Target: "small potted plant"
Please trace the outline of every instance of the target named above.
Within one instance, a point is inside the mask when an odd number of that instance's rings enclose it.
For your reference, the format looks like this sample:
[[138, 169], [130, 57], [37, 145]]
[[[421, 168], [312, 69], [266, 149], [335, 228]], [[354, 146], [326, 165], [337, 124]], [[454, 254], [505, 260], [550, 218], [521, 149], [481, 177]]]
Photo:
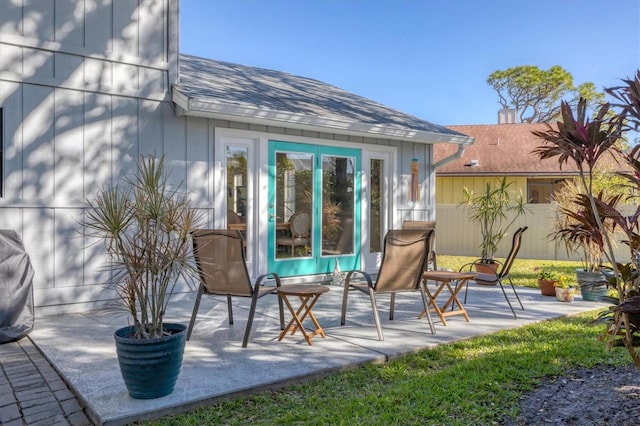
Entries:
[[538, 284], [541, 294], [547, 296], [556, 296], [555, 287], [555, 283], [559, 280], [560, 274], [555, 271], [547, 269], [536, 268], [534, 269], [537, 273]]
[[[526, 202], [521, 192], [514, 196], [509, 189], [513, 182], [508, 182], [505, 176], [494, 185], [487, 183], [483, 192], [477, 195], [471, 190], [464, 188], [464, 201], [459, 204], [469, 209], [471, 220], [476, 222], [479, 226], [482, 240], [480, 246], [481, 252], [480, 265], [496, 265], [494, 258], [499, 244], [508, 233], [509, 229], [519, 217], [526, 213]], [[495, 266], [492, 271], [495, 272]]]
[[575, 296], [577, 288], [577, 283], [573, 282], [569, 276], [563, 274], [559, 274], [558, 278], [554, 284], [556, 297], [559, 301], [564, 302], [572, 302]]

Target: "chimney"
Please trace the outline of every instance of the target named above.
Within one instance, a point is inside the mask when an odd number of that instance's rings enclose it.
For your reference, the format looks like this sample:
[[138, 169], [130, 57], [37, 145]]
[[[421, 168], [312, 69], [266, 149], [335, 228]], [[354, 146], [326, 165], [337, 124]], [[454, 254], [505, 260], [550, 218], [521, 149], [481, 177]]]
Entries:
[[498, 124], [515, 124], [516, 122], [516, 110], [512, 108], [505, 108], [498, 111]]

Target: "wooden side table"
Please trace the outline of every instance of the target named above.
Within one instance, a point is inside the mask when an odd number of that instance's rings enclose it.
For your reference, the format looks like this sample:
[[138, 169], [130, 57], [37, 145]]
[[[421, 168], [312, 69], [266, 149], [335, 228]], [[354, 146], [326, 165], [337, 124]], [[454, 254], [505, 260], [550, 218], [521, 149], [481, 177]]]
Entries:
[[[308, 344], [312, 345], [311, 338], [318, 334], [325, 338], [326, 336], [323, 330], [312, 311], [313, 308], [321, 294], [329, 291], [328, 286], [317, 285], [291, 284], [278, 287], [277, 292], [279, 296], [286, 304], [293, 317], [281, 333], [278, 340], [281, 341], [287, 333], [293, 334], [298, 330], [300, 330]], [[315, 330], [311, 332], [307, 332], [303, 325], [304, 320], [309, 317], [315, 326]], [[300, 301], [300, 306], [296, 309], [293, 308], [288, 296], [297, 296]]]
[[[432, 307], [436, 312], [445, 326], [448, 326], [445, 317], [456, 315], [463, 315], [467, 322], [470, 322], [470, 319], [465, 308], [458, 298], [458, 294], [465, 285], [469, 279], [475, 279], [476, 275], [472, 272], [463, 273], [459, 272], [439, 271], [425, 271], [422, 278], [423, 280], [422, 284], [429, 298], [429, 311]], [[438, 296], [446, 287], [450, 293], [449, 297], [443, 305], [439, 306], [436, 300]], [[433, 295], [428, 288], [427, 284], [427, 280], [432, 280], [440, 283]], [[418, 318], [420, 319], [428, 313], [423, 309]], [[454, 302], [458, 308], [447, 311], [450, 305], [453, 307]], [[452, 281], [458, 281], [454, 287], [450, 286]]]

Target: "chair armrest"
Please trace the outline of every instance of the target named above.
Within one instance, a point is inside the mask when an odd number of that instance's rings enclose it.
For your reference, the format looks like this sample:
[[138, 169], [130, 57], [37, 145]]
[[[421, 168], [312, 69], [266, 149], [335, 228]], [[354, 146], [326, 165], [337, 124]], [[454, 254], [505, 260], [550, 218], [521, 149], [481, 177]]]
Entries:
[[360, 270], [353, 270], [348, 272], [345, 279], [345, 284], [344, 282], [345, 287], [349, 287], [351, 285], [350, 283], [353, 275], [355, 274], [359, 274], [363, 276], [366, 281], [369, 288], [373, 288], [373, 283], [371, 277], [367, 272]]
[[263, 274], [258, 277], [254, 285], [254, 291], [257, 291], [262, 284], [262, 281], [269, 278], [273, 278], [277, 287], [281, 287], [281, 280], [278, 274], [276, 273], [268, 273], [270, 272]]
[[472, 262], [468, 263], [467, 263], [463, 265], [459, 268], [458, 272], [463, 272], [470, 271], [476, 263], [477, 263], [482, 259], [477, 259]]
[[[482, 259], [478, 258], [480, 259], [477, 259], [472, 262], [465, 264], [460, 267], [458, 272], [463, 272], [469, 270], [471, 270], [473, 266], [479, 263], [482, 264]], [[499, 265], [497, 266], [502, 266], [503, 264], [504, 263], [498, 260], [494, 260], [495, 264]]]

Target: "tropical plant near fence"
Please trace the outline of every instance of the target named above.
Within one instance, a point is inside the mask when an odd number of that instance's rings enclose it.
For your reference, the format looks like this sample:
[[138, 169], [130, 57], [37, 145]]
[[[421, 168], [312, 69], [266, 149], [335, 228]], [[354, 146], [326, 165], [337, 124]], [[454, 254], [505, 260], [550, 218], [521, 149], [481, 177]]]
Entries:
[[508, 183], [506, 177], [502, 177], [496, 184], [486, 183], [483, 192], [476, 194], [466, 187], [463, 188], [464, 194], [464, 201], [460, 204], [469, 210], [471, 220], [475, 221], [479, 226], [482, 239], [480, 245], [482, 263], [493, 263], [499, 244], [507, 234], [509, 229], [519, 217], [526, 213], [526, 201], [521, 193], [511, 195], [510, 188], [514, 181]]
[[[591, 207], [591, 200], [586, 196], [579, 180], [574, 179], [568, 181], [557, 191], [552, 196], [557, 205], [557, 212], [553, 230], [550, 235], [552, 239], [564, 243], [568, 253], [580, 253], [580, 257], [583, 264], [583, 270], [589, 272], [597, 272], [605, 260], [605, 238], [597, 223]], [[606, 173], [610, 176], [604, 177], [605, 172], [599, 171], [592, 184], [592, 190], [597, 194], [596, 199], [607, 199], [609, 203], [617, 206], [628, 192], [621, 188], [625, 180], [617, 175], [614, 179], [615, 173]], [[605, 220], [607, 215], [602, 214], [606, 231], [615, 245], [613, 222]]]

